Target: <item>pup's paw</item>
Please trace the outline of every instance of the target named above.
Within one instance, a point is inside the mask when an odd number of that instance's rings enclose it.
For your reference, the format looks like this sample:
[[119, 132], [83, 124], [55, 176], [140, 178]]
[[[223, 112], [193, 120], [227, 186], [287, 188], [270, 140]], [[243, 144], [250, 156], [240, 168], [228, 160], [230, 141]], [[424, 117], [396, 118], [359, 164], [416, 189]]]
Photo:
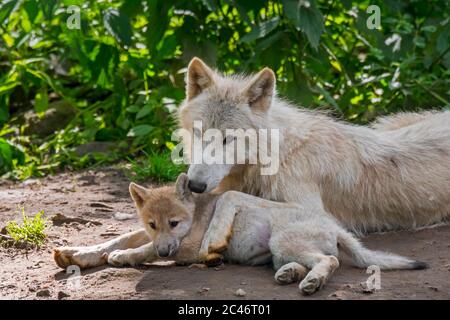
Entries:
[[76, 265], [82, 269], [99, 266], [107, 263], [103, 251], [97, 248], [85, 247], [60, 247], [53, 250], [53, 257], [55, 262], [60, 268], [65, 269], [72, 265]]
[[108, 254], [107, 259], [108, 264], [118, 267], [129, 265], [132, 266], [136, 264], [136, 263], [133, 257], [129, 252], [128, 250], [115, 250]]
[[299, 288], [302, 293], [306, 295], [310, 295], [317, 291], [317, 290], [321, 289], [325, 282], [325, 277], [314, 274], [309, 273], [299, 284]]
[[280, 284], [289, 284], [294, 282], [299, 281], [304, 278], [308, 271], [308, 269], [302, 265], [299, 264], [295, 262], [291, 262], [282, 266], [276, 273], [275, 276], [275, 281]]

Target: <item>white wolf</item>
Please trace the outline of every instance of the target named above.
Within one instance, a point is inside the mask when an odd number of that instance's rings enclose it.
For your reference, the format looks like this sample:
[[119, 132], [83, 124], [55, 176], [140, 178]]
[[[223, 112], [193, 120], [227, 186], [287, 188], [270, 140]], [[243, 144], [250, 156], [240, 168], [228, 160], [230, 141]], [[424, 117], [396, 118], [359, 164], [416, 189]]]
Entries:
[[[356, 232], [364, 232], [407, 229], [439, 223], [450, 218], [450, 112], [405, 113], [382, 119], [372, 127], [356, 126], [334, 120], [322, 114], [298, 108], [276, 96], [274, 73], [268, 67], [251, 77], [222, 75], [206, 66], [200, 59], [194, 58], [188, 66], [187, 81], [187, 97], [180, 109], [180, 123], [182, 128], [192, 131], [194, 121], [201, 121], [205, 130], [213, 128], [224, 132], [228, 129], [280, 129], [279, 156], [279, 171], [274, 175], [260, 175], [260, 164], [219, 165], [192, 164], [188, 172], [191, 190], [195, 192], [237, 190], [271, 200], [299, 202], [306, 198], [319, 198], [325, 210], [333, 215], [348, 228]], [[187, 140], [185, 149], [188, 153], [191, 148]]]

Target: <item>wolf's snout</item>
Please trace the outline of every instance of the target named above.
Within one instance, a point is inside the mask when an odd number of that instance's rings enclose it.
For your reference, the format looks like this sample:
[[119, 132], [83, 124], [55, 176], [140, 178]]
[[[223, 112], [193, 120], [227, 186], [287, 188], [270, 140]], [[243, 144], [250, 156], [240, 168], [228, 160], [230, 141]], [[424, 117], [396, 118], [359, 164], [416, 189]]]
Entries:
[[158, 254], [159, 256], [165, 258], [163, 257], [168, 257], [169, 255], [169, 250], [164, 250], [162, 251], [158, 251]]
[[169, 246], [162, 248], [161, 247], [157, 247], [157, 250], [158, 256], [164, 258], [169, 256], [172, 250], [171, 251]]
[[205, 183], [198, 182], [190, 180], [188, 183], [188, 188], [193, 192], [198, 193], [202, 193], [206, 190], [207, 184]]

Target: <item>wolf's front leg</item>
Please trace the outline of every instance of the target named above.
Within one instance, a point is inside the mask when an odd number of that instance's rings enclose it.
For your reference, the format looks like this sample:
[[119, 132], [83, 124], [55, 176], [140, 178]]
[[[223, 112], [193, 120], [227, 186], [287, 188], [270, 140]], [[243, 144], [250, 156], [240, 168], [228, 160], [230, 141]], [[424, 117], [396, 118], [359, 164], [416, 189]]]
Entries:
[[136, 248], [150, 242], [150, 238], [144, 229], [131, 232], [118, 237], [101, 244], [83, 247], [60, 247], [53, 250], [53, 258], [58, 266], [64, 269], [71, 265], [76, 265], [83, 269], [103, 265], [107, 263], [108, 254], [115, 250], [120, 249]]
[[218, 254], [227, 248], [232, 232], [232, 228], [235, 216], [238, 210], [238, 206], [236, 204], [236, 199], [237, 193], [230, 191], [225, 194], [217, 201], [215, 211], [208, 228], [203, 238], [199, 254], [200, 259], [204, 261], [216, 260], [222, 256]]
[[157, 252], [152, 242], [151, 242], [137, 248], [128, 249], [122, 250], [116, 250], [112, 252], [108, 255], [108, 263], [114, 266], [122, 266], [129, 265], [134, 266], [146, 262], [151, 262], [157, 260], [158, 258]]

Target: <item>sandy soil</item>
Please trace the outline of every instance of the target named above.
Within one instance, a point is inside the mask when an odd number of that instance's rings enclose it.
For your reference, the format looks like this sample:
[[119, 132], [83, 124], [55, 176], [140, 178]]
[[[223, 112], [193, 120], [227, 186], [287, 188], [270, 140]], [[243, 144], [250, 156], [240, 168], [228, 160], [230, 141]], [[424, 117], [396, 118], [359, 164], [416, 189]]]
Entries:
[[[61, 245], [90, 245], [107, 240], [117, 235], [136, 229], [140, 225], [127, 190], [129, 180], [113, 168], [74, 174], [70, 173], [19, 183], [0, 181], [0, 229], [10, 220], [19, 219], [18, 206], [24, 206], [27, 213], [33, 214], [43, 209], [48, 218], [60, 213], [67, 217], [82, 218], [86, 221], [50, 226], [48, 230], [48, 239], [45, 245], [39, 249], [27, 250], [11, 248], [0, 248], [0, 298], [5, 299], [386, 299], [450, 299], [450, 226], [443, 226], [412, 232], [402, 232], [370, 235], [363, 240], [370, 248], [386, 250], [406, 255], [429, 263], [430, 269], [415, 271], [394, 271], [381, 273], [381, 289], [367, 293], [360, 283], [365, 282], [370, 275], [366, 271], [350, 267], [345, 261], [323, 290], [310, 297], [301, 296], [296, 285], [278, 286], [273, 279], [273, 271], [268, 267], [248, 267], [232, 265], [206, 269], [184, 267], [147, 265], [135, 268], [123, 268], [103, 267], [82, 271], [79, 278], [58, 268], [52, 260], [51, 249]], [[115, 216], [117, 212], [133, 214], [129, 220], [118, 220]], [[241, 288], [245, 293], [241, 298], [235, 294]]]

